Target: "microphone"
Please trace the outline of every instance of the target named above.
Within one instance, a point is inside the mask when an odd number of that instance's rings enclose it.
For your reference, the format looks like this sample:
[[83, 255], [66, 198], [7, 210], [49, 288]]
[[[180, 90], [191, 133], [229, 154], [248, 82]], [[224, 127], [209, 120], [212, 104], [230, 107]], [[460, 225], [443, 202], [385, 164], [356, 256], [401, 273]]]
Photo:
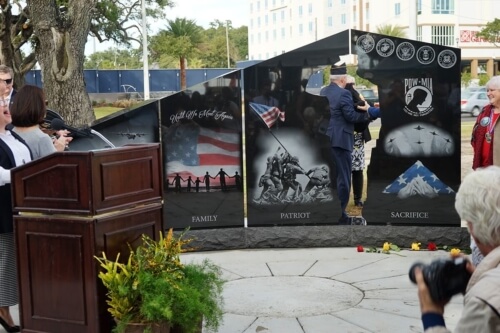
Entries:
[[55, 130], [57, 131], [62, 130], [68, 130], [73, 135], [79, 136], [82, 137], [91, 137], [91, 133], [87, 130], [80, 130], [78, 129], [65, 124], [64, 121], [58, 118], [55, 118], [51, 120], [50, 127]]

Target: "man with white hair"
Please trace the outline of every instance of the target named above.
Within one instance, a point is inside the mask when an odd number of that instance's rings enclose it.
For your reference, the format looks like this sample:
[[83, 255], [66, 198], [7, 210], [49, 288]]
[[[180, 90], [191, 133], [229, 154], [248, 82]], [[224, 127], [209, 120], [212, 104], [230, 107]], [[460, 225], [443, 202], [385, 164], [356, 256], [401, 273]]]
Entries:
[[[461, 333], [478, 332], [485, 333], [500, 332], [500, 179], [500, 166], [490, 166], [483, 169], [478, 169], [466, 175], [456, 195], [455, 207], [461, 219], [467, 221], [467, 227], [478, 248], [485, 257], [476, 268], [469, 262], [467, 268], [472, 274], [467, 286], [464, 298], [464, 304], [462, 315], [457, 324], [454, 333]], [[450, 332], [445, 326], [443, 315], [445, 306], [449, 301], [438, 303], [434, 302], [431, 297], [422, 273], [421, 269], [415, 269], [415, 276], [418, 287], [418, 293], [422, 315], [422, 319], [425, 333], [443, 333]]]
[[350, 224], [350, 219], [346, 211], [346, 209], [349, 199], [351, 183], [352, 159], [351, 155], [354, 143], [354, 123], [366, 122], [371, 119], [369, 112], [355, 112], [353, 101], [350, 91], [344, 89], [347, 82], [347, 73], [345, 64], [338, 66], [332, 66], [330, 73], [331, 84], [321, 89], [320, 94], [328, 99], [330, 111], [330, 118], [328, 128], [326, 134], [329, 136], [332, 155], [336, 166], [336, 177], [337, 193], [340, 203], [342, 213], [338, 223], [342, 225]]

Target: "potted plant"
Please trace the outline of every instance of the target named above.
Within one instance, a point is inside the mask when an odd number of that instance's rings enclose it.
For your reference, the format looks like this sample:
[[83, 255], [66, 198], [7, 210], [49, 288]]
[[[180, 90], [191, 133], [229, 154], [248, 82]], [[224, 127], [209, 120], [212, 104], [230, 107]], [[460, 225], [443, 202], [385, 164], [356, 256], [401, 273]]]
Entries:
[[140, 326], [139, 331], [158, 333], [169, 332], [172, 326], [177, 332], [190, 333], [200, 332], [201, 321], [208, 330], [216, 330], [219, 326], [223, 314], [222, 307], [223, 303], [222, 292], [223, 281], [220, 268], [208, 260], [198, 263], [181, 264], [180, 254], [188, 250], [183, 247], [192, 240], [183, 238], [185, 230], [179, 237], [175, 237], [171, 228], [165, 236], [162, 232], [157, 242], [146, 235], [142, 235], [142, 244], [130, 252], [127, 262], [120, 262], [120, 253], [115, 260], [109, 260], [103, 252], [102, 257], [96, 257], [102, 268], [98, 275], [107, 290], [107, 298], [108, 310], [117, 323], [114, 332], [119, 333], [133, 332], [133, 327]]

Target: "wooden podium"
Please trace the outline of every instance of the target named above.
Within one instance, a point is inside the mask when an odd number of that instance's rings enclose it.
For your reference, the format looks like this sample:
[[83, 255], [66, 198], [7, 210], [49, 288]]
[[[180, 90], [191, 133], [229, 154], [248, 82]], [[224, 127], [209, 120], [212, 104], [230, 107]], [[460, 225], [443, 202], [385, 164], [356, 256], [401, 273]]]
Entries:
[[118, 252], [127, 260], [129, 252], [129, 244], [134, 248], [140, 243], [142, 234], [146, 234], [156, 239], [163, 229], [162, 198], [162, 164], [159, 144], [128, 145], [120, 148], [81, 152], [67, 152], [55, 153], [12, 170], [13, 208], [21, 214], [14, 216], [20, 296], [20, 320], [22, 332], [67, 332], [110, 333], [114, 323], [107, 310], [106, 291], [97, 276], [99, 267], [94, 255], [101, 255], [104, 250], [109, 258], [115, 258]]

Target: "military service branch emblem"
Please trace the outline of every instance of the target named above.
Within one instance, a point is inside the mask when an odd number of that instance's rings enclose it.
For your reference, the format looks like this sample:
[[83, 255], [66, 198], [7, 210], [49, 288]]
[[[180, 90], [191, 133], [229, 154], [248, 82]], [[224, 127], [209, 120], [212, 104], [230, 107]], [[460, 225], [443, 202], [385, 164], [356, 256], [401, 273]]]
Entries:
[[435, 58], [436, 53], [432, 47], [428, 46], [421, 46], [417, 51], [416, 56], [418, 61], [423, 65], [427, 65], [433, 62]]
[[455, 53], [453, 51], [449, 50], [444, 50], [439, 53], [438, 58], [437, 60], [439, 65], [443, 68], [448, 69], [454, 66], [457, 61], [457, 57]]
[[412, 59], [415, 54], [415, 48], [411, 43], [407, 42], [403, 42], [397, 46], [396, 50], [396, 54], [399, 59], [403, 61], [407, 61], [411, 59]]
[[388, 57], [392, 55], [395, 50], [395, 46], [394, 42], [390, 39], [386, 38], [382, 38], [384, 39], [379, 40], [376, 45], [376, 50], [379, 55], [383, 57]]
[[360, 51], [363, 51], [364, 53], [368, 53], [372, 51], [373, 50], [375, 46], [375, 42], [372, 36], [371, 36], [367, 34], [361, 36], [357, 39], [356, 44]]

